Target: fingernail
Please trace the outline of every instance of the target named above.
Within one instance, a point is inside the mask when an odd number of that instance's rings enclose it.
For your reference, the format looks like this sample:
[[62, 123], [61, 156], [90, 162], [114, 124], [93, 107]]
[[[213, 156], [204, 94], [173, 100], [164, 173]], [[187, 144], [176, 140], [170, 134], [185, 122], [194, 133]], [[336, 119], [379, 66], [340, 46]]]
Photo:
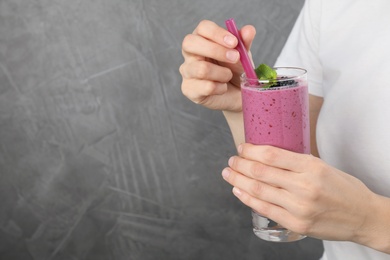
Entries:
[[241, 154], [243, 149], [242, 144], [240, 144], [237, 148], [238, 153]]
[[236, 38], [235, 37], [230, 35], [226, 35], [224, 38], [224, 42], [228, 45], [230, 46], [234, 46], [236, 42]]
[[243, 194], [242, 193], [237, 187], [234, 187], [233, 190], [232, 189], [234, 195], [238, 197], [239, 197]]
[[226, 52], [226, 58], [231, 61], [234, 62], [236, 62], [237, 61], [239, 57], [239, 53], [236, 51], [234, 50], [230, 50]]
[[230, 157], [228, 161], [228, 165], [231, 167], [232, 167], [234, 159], [234, 157]]
[[222, 175], [224, 179], [228, 179], [229, 175], [230, 175], [230, 171], [228, 169], [224, 169], [222, 172]]

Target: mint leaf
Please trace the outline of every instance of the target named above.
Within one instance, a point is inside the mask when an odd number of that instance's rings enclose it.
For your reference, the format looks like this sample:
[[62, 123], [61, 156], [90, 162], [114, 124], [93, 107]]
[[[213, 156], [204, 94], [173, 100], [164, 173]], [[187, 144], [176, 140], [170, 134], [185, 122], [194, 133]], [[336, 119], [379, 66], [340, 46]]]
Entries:
[[270, 82], [268, 83], [263, 85], [264, 88], [269, 88], [275, 85], [275, 81], [277, 78], [277, 71], [265, 64], [260, 64], [255, 70], [255, 72], [259, 80], [267, 80]]
[[267, 65], [265, 64], [260, 64], [255, 70], [256, 74], [258, 78], [258, 79], [263, 80], [273, 80], [277, 78], [277, 74], [276, 71]]

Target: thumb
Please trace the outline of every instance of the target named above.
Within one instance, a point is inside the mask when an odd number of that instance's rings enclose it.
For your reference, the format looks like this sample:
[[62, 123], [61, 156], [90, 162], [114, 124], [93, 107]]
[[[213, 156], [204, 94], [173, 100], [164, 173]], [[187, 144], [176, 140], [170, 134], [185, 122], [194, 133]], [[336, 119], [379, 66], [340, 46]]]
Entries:
[[250, 50], [251, 46], [256, 34], [256, 30], [254, 26], [250, 25], [245, 25], [247, 26], [242, 27], [240, 31], [241, 36], [245, 46], [248, 51]]

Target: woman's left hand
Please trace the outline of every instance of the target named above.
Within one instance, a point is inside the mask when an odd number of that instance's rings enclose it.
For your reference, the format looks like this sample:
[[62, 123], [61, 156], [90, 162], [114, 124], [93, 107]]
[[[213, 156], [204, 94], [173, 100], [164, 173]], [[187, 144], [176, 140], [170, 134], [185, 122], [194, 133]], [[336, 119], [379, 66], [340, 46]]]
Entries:
[[360, 180], [335, 168], [328, 165], [320, 159], [314, 156], [296, 153], [270, 146], [260, 146], [248, 144], [243, 144], [238, 147], [239, 155], [230, 158], [228, 167], [223, 170], [222, 174], [225, 180], [234, 186], [233, 193], [245, 204], [264, 216], [273, 220], [288, 229], [298, 233], [329, 240], [345, 240], [363, 243], [365, 241], [358, 241], [365, 232], [370, 232], [367, 228], [376, 228], [367, 222], [373, 221], [372, 216], [379, 206], [376, 202], [378, 196], [367, 188]]

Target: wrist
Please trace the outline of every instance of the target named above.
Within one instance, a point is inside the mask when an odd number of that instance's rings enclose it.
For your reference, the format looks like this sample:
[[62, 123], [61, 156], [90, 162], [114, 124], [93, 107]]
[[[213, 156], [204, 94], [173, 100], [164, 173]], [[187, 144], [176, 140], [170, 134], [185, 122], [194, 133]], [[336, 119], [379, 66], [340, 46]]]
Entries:
[[243, 115], [242, 111], [234, 112], [236, 111], [223, 111], [223, 114], [228, 124], [230, 129], [236, 146], [246, 141], [245, 140], [244, 128], [243, 119]]
[[375, 194], [373, 194], [372, 200], [369, 200], [369, 204], [365, 219], [363, 224], [361, 228], [357, 231], [356, 240], [355, 242], [385, 253], [390, 254], [390, 198], [385, 197]]

